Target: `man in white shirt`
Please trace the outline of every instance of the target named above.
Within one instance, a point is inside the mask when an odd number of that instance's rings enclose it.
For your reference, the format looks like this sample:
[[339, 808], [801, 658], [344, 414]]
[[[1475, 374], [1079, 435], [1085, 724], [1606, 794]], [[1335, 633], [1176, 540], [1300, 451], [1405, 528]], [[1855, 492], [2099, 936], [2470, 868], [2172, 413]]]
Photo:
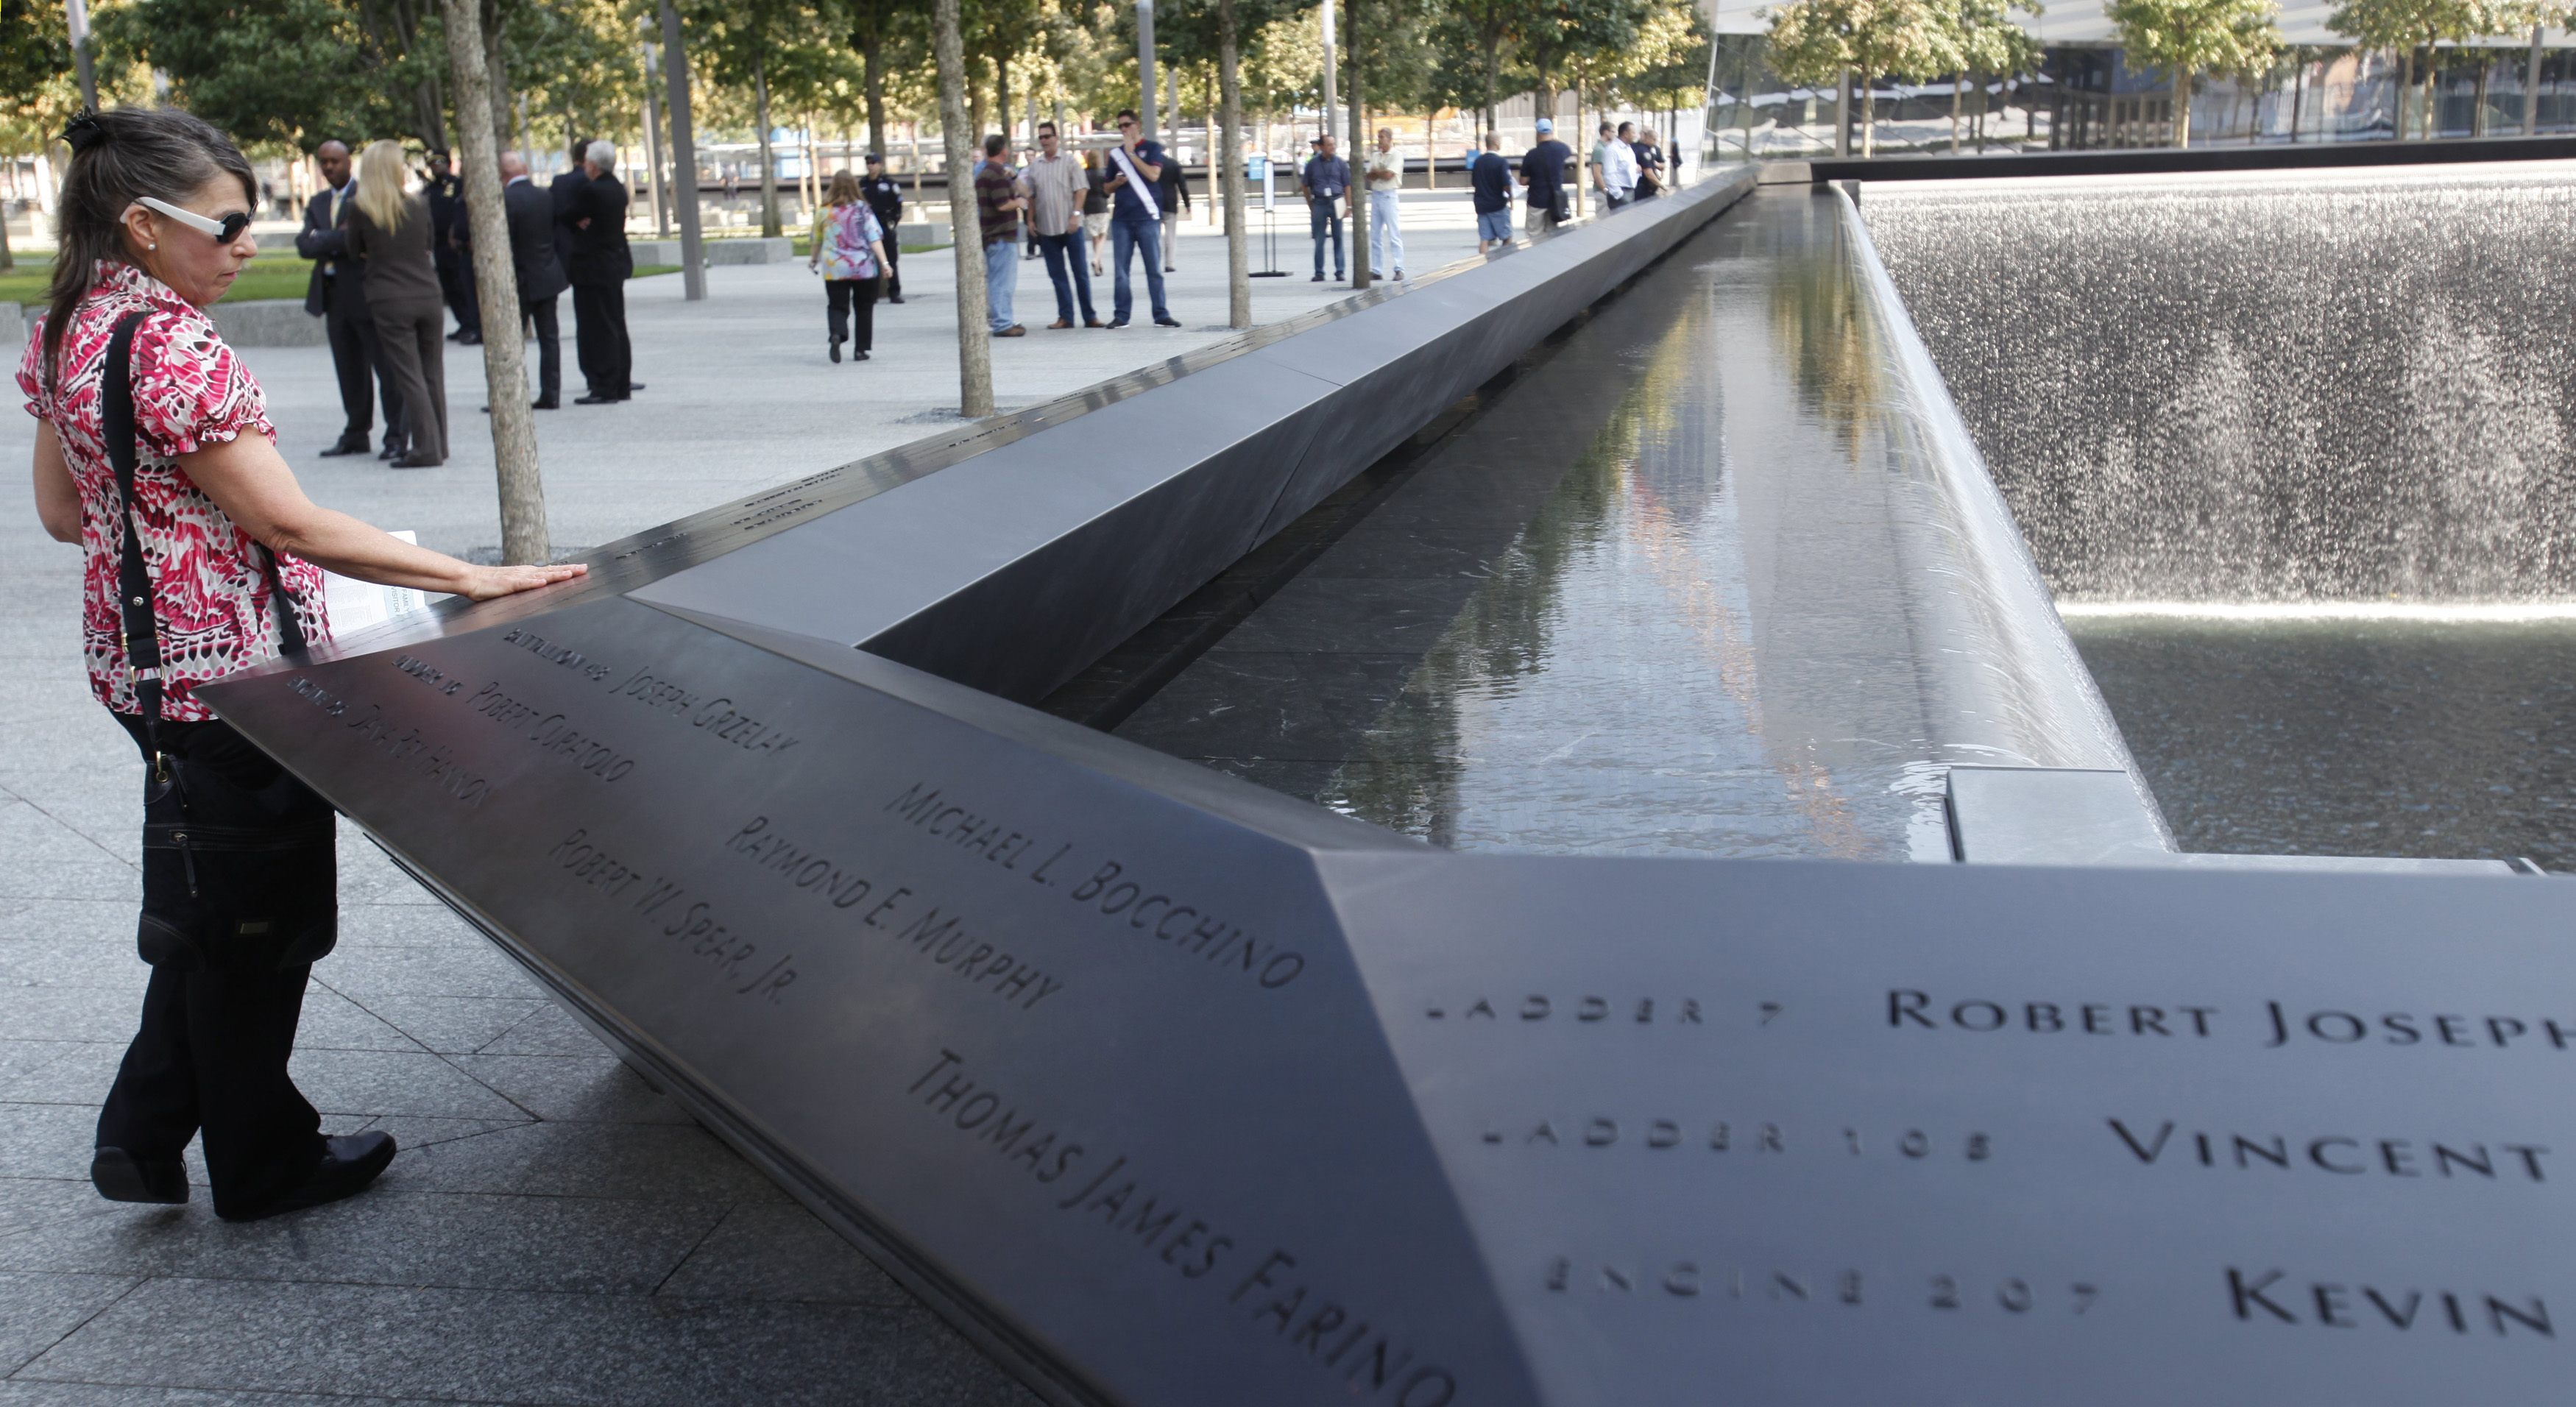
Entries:
[[1370, 206], [1371, 266], [1392, 271], [1391, 278], [1404, 279], [1403, 246], [1398, 215], [1404, 158], [1392, 151], [1393, 129], [1381, 126], [1376, 135], [1376, 147], [1365, 156], [1365, 178]]
[[1073, 329], [1077, 302], [1083, 328], [1104, 327], [1094, 312], [1087, 263], [1078, 244], [1082, 236], [1082, 206], [1088, 183], [1080, 159], [1061, 149], [1058, 129], [1052, 121], [1039, 123], [1040, 155], [1026, 163], [1022, 174], [1031, 192], [1031, 225], [1054, 290], [1059, 317], [1049, 327], [1056, 330]]
[[1595, 174], [1605, 197], [1605, 210], [1614, 211], [1625, 206], [1633, 197], [1638, 171], [1633, 149], [1624, 141], [1618, 139], [1611, 124], [1604, 122], [1599, 130], [1602, 139], [1595, 152]]

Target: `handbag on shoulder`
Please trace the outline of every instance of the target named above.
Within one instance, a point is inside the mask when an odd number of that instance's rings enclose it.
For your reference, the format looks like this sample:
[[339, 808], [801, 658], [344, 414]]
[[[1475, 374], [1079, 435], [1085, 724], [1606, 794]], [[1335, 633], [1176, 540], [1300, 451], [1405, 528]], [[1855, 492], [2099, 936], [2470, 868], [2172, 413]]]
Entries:
[[[141, 313], [122, 318], [113, 334], [101, 387], [101, 422], [124, 518], [117, 594], [141, 715], [132, 727], [148, 756], [143, 847], [143, 902], [137, 948], [145, 963], [182, 969], [283, 970], [324, 957], [337, 943], [335, 815], [328, 803], [221, 721], [186, 723], [163, 720], [160, 640], [135, 507], [137, 462], [130, 347]], [[271, 553], [260, 549], [284, 649], [299, 655], [306, 646]]]

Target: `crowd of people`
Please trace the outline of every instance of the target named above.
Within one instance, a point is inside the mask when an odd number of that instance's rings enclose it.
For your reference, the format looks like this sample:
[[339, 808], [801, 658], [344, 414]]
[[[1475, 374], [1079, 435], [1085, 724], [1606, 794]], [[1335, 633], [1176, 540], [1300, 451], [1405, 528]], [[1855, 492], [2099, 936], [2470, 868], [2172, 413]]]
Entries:
[[[1169, 308], [1163, 274], [1177, 269], [1173, 257], [1178, 225], [1190, 199], [1183, 165], [1144, 133], [1136, 112], [1122, 109], [1116, 116], [1117, 144], [1076, 157], [1066, 150], [1056, 123], [1038, 124], [1039, 152], [1018, 169], [1009, 166], [1007, 139], [998, 133], [987, 137], [971, 177], [986, 277], [988, 327], [993, 337], [1022, 337], [1028, 329], [1016, 318], [1018, 266], [1024, 259], [1043, 258], [1055, 297], [1057, 315], [1048, 330], [1129, 327], [1136, 309], [1132, 270], [1141, 259], [1150, 315], [1156, 327], [1181, 327]], [[1106, 273], [1112, 278], [1111, 317], [1099, 319], [1090, 280]], [[1088, 239], [1088, 272], [1077, 239]]]
[[[385, 423], [378, 457], [398, 469], [443, 464], [449, 444], [442, 349], [447, 341], [475, 346], [483, 336], [463, 193], [465, 179], [442, 153], [432, 155], [425, 177], [415, 177], [398, 142], [374, 141], [354, 162], [349, 145], [334, 138], [315, 151], [324, 185], [308, 202], [295, 247], [312, 265], [305, 310], [325, 321], [344, 410], [344, 428], [325, 456], [367, 453], [379, 406]], [[622, 292], [634, 268], [625, 230], [627, 190], [617, 177], [615, 145], [601, 140], [574, 144], [572, 165], [541, 191], [521, 153], [503, 153], [499, 165], [523, 333], [532, 333], [540, 349], [536, 410], [562, 406], [558, 299], [572, 292], [578, 362], [587, 386], [575, 404], [602, 405], [625, 401], [636, 391]], [[458, 330], [443, 332], [451, 312]]]

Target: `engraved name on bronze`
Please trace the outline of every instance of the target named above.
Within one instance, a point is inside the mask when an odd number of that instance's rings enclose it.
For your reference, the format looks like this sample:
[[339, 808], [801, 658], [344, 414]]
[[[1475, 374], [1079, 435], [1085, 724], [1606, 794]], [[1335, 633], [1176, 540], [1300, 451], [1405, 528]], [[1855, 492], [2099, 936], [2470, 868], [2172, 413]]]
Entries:
[[[994, 943], [980, 939], [959, 911], [935, 904], [905, 903], [917, 897], [911, 887], [891, 887], [858, 918], [862, 926], [892, 931], [896, 941], [934, 965], [953, 973], [974, 987], [1027, 1011], [1063, 987], [1065, 982]], [[883, 887], [775, 830], [767, 816], [758, 816], [726, 840], [724, 848], [797, 889], [808, 892], [836, 909], [853, 911]]]
[[2288, 1271], [2274, 1266], [2258, 1272], [2230, 1266], [2224, 1271], [2227, 1302], [2237, 1320], [2277, 1325], [2377, 1331], [2384, 1333], [2555, 1340], [2554, 1324], [2543, 1296], [2527, 1292], [2474, 1292], [2446, 1288], [2386, 1287], [2353, 1279], [2294, 1281]]
[[2261, 1171], [2315, 1171], [2350, 1177], [2540, 1183], [2547, 1181], [2542, 1161], [2553, 1153], [2549, 1146], [2523, 1142], [2484, 1142], [2461, 1139], [2377, 1138], [2341, 1134], [2305, 1135], [2184, 1130], [2171, 1119], [2133, 1125], [2117, 1117], [2105, 1122], [2120, 1147], [2144, 1165]]
[[467, 699], [467, 706], [475, 713], [517, 734], [544, 754], [565, 761], [577, 771], [610, 784], [634, 771], [634, 757], [574, 725], [563, 712], [546, 713], [503, 692], [496, 680]]
[[1188, 1215], [1171, 1189], [1154, 1185], [1126, 1154], [1107, 1155], [1051, 1127], [1031, 1138], [1043, 1120], [965, 1071], [965, 1057], [945, 1048], [907, 1091], [947, 1124], [1025, 1170], [1058, 1212], [1101, 1223], [1102, 1229], [1190, 1281], [1204, 1281], [1224, 1263], [1228, 1272], [1208, 1282], [1210, 1295], [1231, 1284], [1222, 1302], [1274, 1334], [1291, 1354], [1336, 1377], [1354, 1400], [1394, 1403], [1396, 1407], [1450, 1407], [1459, 1389], [1454, 1373], [1417, 1357], [1395, 1332], [1373, 1323], [1360, 1309], [1297, 1277], [1298, 1258], [1284, 1249], [1273, 1249], [1238, 1279], [1232, 1271], [1245, 1259], [1236, 1236], [1202, 1215]]
[[[1073, 903], [1114, 925], [1111, 931], [1151, 937], [1159, 947], [1199, 959], [1221, 971], [1245, 976], [1267, 991], [1281, 989], [1298, 980], [1307, 962], [1301, 953], [1255, 936], [1215, 911], [1203, 898], [1176, 897], [1176, 891], [1142, 878], [1128, 863], [1112, 859], [1066, 862], [1075, 844], [1061, 841], [1046, 858], [1026, 870], [1031, 882], [1064, 891]], [[1025, 834], [941, 794], [941, 790], [917, 781], [882, 807], [923, 833], [1015, 871], [1035, 842]]]
[[495, 790], [489, 779], [464, 769], [454, 751], [416, 727], [407, 727], [385, 713], [380, 705], [370, 703], [353, 717], [348, 716], [349, 702], [309, 679], [300, 676], [290, 682], [289, 689], [329, 716], [343, 721], [343, 726], [413, 775], [431, 782], [438, 790], [460, 804], [475, 809]]

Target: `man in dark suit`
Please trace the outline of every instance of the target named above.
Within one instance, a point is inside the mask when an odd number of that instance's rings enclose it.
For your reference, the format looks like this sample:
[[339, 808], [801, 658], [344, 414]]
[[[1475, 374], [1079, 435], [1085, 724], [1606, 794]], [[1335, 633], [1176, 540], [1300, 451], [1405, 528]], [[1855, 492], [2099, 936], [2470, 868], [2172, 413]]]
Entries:
[[481, 330], [469, 247], [470, 235], [461, 175], [452, 171], [449, 153], [433, 153], [429, 160], [430, 178], [424, 193], [431, 213], [433, 258], [443, 295], [459, 326], [448, 338], [463, 345], [479, 344]]
[[533, 186], [525, 160], [516, 152], [501, 155], [498, 168], [505, 183], [505, 204], [512, 257], [523, 318], [533, 325], [539, 349], [539, 393], [532, 407], [543, 410], [559, 409], [561, 372], [557, 300], [568, 283], [564, 266], [555, 249], [555, 236], [559, 230], [552, 193]]
[[585, 155], [586, 180], [559, 219], [573, 230], [573, 252], [567, 263], [577, 327], [577, 350], [590, 390], [576, 404], [605, 404], [625, 401], [631, 396], [631, 352], [623, 301], [623, 283], [632, 273], [632, 259], [624, 228], [628, 199], [626, 187], [612, 175], [617, 152], [612, 142], [592, 141]]
[[[553, 178], [550, 185], [556, 219], [565, 220], [577, 194], [589, 179], [584, 164], [589, 142], [585, 139], [570, 142], [570, 166]], [[569, 267], [574, 245], [574, 231], [568, 222], [558, 226], [554, 241], [559, 260]]]
[[[359, 266], [346, 258], [346, 220], [355, 195], [351, 156], [346, 144], [330, 139], [314, 153], [327, 187], [310, 198], [296, 242], [297, 253], [314, 263], [304, 307], [311, 316], [324, 317], [344, 407], [345, 425], [341, 438], [322, 454], [332, 456], [366, 452], [373, 424], [374, 368], [381, 364], [376, 329], [363, 291]], [[384, 459], [397, 456], [407, 443], [395, 384], [386, 378], [380, 387], [386, 426]]]

